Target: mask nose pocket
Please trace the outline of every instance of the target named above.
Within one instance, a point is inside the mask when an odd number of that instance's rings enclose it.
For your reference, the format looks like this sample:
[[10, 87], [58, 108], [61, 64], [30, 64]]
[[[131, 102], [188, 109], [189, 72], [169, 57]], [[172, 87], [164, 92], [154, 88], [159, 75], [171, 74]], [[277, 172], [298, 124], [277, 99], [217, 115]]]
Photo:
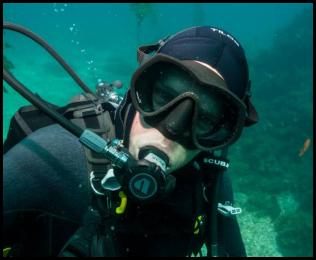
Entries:
[[183, 135], [187, 135], [191, 127], [193, 114], [194, 110], [194, 102], [191, 98], [187, 98], [180, 103], [168, 114], [164, 120], [164, 124], [166, 128], [171, 135], [175, 137], [180, 137]]

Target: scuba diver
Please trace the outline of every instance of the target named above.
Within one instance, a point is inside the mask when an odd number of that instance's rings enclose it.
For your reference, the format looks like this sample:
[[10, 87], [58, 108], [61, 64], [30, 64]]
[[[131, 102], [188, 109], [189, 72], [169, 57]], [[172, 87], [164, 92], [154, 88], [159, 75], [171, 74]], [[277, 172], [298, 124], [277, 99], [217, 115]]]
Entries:
[[[4, 80], [28, 97], [34, 106], [21, 107], [11, 120], [9, 133], [4, 145], [3, 172], [3, 253], [9, 256], [189, 256], [201, 254], [202, 245], [206, 246], [207, 256], [247, 256], [236, 216], [242, 210], [233, 206], [234, 200], [229, 173], [228, 147], [238, 140], [244, 128], [255, 124], [258, 119], [257, 113], [250, 100], [250, 82], [247, 62], [243, 48], [235, 38], [223, 30], [209, 26], [198, 26], [185, 29], [154, 44], [142, 46], [138, 49], [137, 56], [140, 65], [133, 74], [130, 86], [122, 101], [115, 97], [116, 104], [86, 88], [86, 93], [75, 96], [66, 107], [57, 107], [27, 92], [22, 85], [4, 70]], [[50, 50], [67, 71], [71, 70], [51, 48]], [[4, 28], [19, 31], [27, 31], [6, 23]], [[81, 81], [71, 73], [72, 77], [83, 86]]]

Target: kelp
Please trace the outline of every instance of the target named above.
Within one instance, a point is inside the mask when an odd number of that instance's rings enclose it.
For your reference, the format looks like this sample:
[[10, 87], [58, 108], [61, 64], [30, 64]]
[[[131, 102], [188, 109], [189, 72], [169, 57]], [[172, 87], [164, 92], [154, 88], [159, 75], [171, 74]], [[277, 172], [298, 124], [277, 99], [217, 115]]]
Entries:
[[152, 4], [148, 3], [133, 3], [131, 4], [130, 5], [130, 9], [134, 14], [136, 18], [138, 28], [139, 27], [140, 27], [144, 19], [150, 15], [151, 15], [154, 13], [154, 9]]
[[137, 24], [137, 42], [139, 45], [140, 37], [140, 31], [142, 24], [144, 20], [145, 19], [151, 16], [155, 18], [156, 14], [155, 8], [154, 8], [153, 4], [149, 3], [132, 3], [129, 5], [131, 12], [135, 15]]
[[194, 26], [200, 26], [204, 25], [205, 21], [205, 16], [202, 5], [201, 3], [195, 3], [193, 7], [193, 22]]

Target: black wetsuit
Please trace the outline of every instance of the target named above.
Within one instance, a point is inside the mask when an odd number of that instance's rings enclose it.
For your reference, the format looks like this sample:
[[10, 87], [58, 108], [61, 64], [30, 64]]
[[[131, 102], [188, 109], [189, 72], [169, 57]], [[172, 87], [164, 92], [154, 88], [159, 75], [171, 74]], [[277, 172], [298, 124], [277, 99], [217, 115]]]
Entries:
[[[92, 191], [90, 187], [84, 150], [77, 138], [58, 125], [52, 125], [36, 131], [16, 145], [5, 154], [3, 159], [3, 236], [4, 246], [15, 246], [24, 255], [57, 255], [62, 247], [80, 225], [82, 218], [91, 202]], [[129, 226], [134, 228], [143, 227], [148, 230], [158, 228], [161, 232], [163, 226], [167, 229], [182, 230], [192, 226], [192, 216], [191, 216], [194, 194], [193, 185], [194, 173], [190, 167], [191, 174], [182, 174], [187, 170], [181, 169], [176, 172], [177, 180], [177, 187], [172, 197], [164, 204], [154, 204], [149, 206], [140, 214], [131, 211], [125, 226]], [[191, 236], [187, 233], [175, 233], [168, 235], [151, 234], [145, 230], [143, 234], [130, 233], [119, 235], [119, 246], [123, 255], [154, 256], [185, 256]], [[219, 228], [220, 240], [229, 256], [242, 256], [246, 255], [236, 218], [220, 217], [219, 222]], [[225, 196], [232, 197], [231, 185], [226, 172], [221, 196], [225, 201]]]

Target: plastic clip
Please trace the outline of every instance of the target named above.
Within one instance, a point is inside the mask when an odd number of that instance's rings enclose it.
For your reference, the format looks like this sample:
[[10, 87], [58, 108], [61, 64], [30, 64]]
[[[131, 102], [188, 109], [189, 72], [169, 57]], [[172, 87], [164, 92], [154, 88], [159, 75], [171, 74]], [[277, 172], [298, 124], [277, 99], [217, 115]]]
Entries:
[[119, 194], [120, 199], [121, 197], [121, 202], [120, 206], [116, 208], [116, 214], [123, 214], [125, 211], [127, 203], [127, 197], [123, 191], [120, 191]]

